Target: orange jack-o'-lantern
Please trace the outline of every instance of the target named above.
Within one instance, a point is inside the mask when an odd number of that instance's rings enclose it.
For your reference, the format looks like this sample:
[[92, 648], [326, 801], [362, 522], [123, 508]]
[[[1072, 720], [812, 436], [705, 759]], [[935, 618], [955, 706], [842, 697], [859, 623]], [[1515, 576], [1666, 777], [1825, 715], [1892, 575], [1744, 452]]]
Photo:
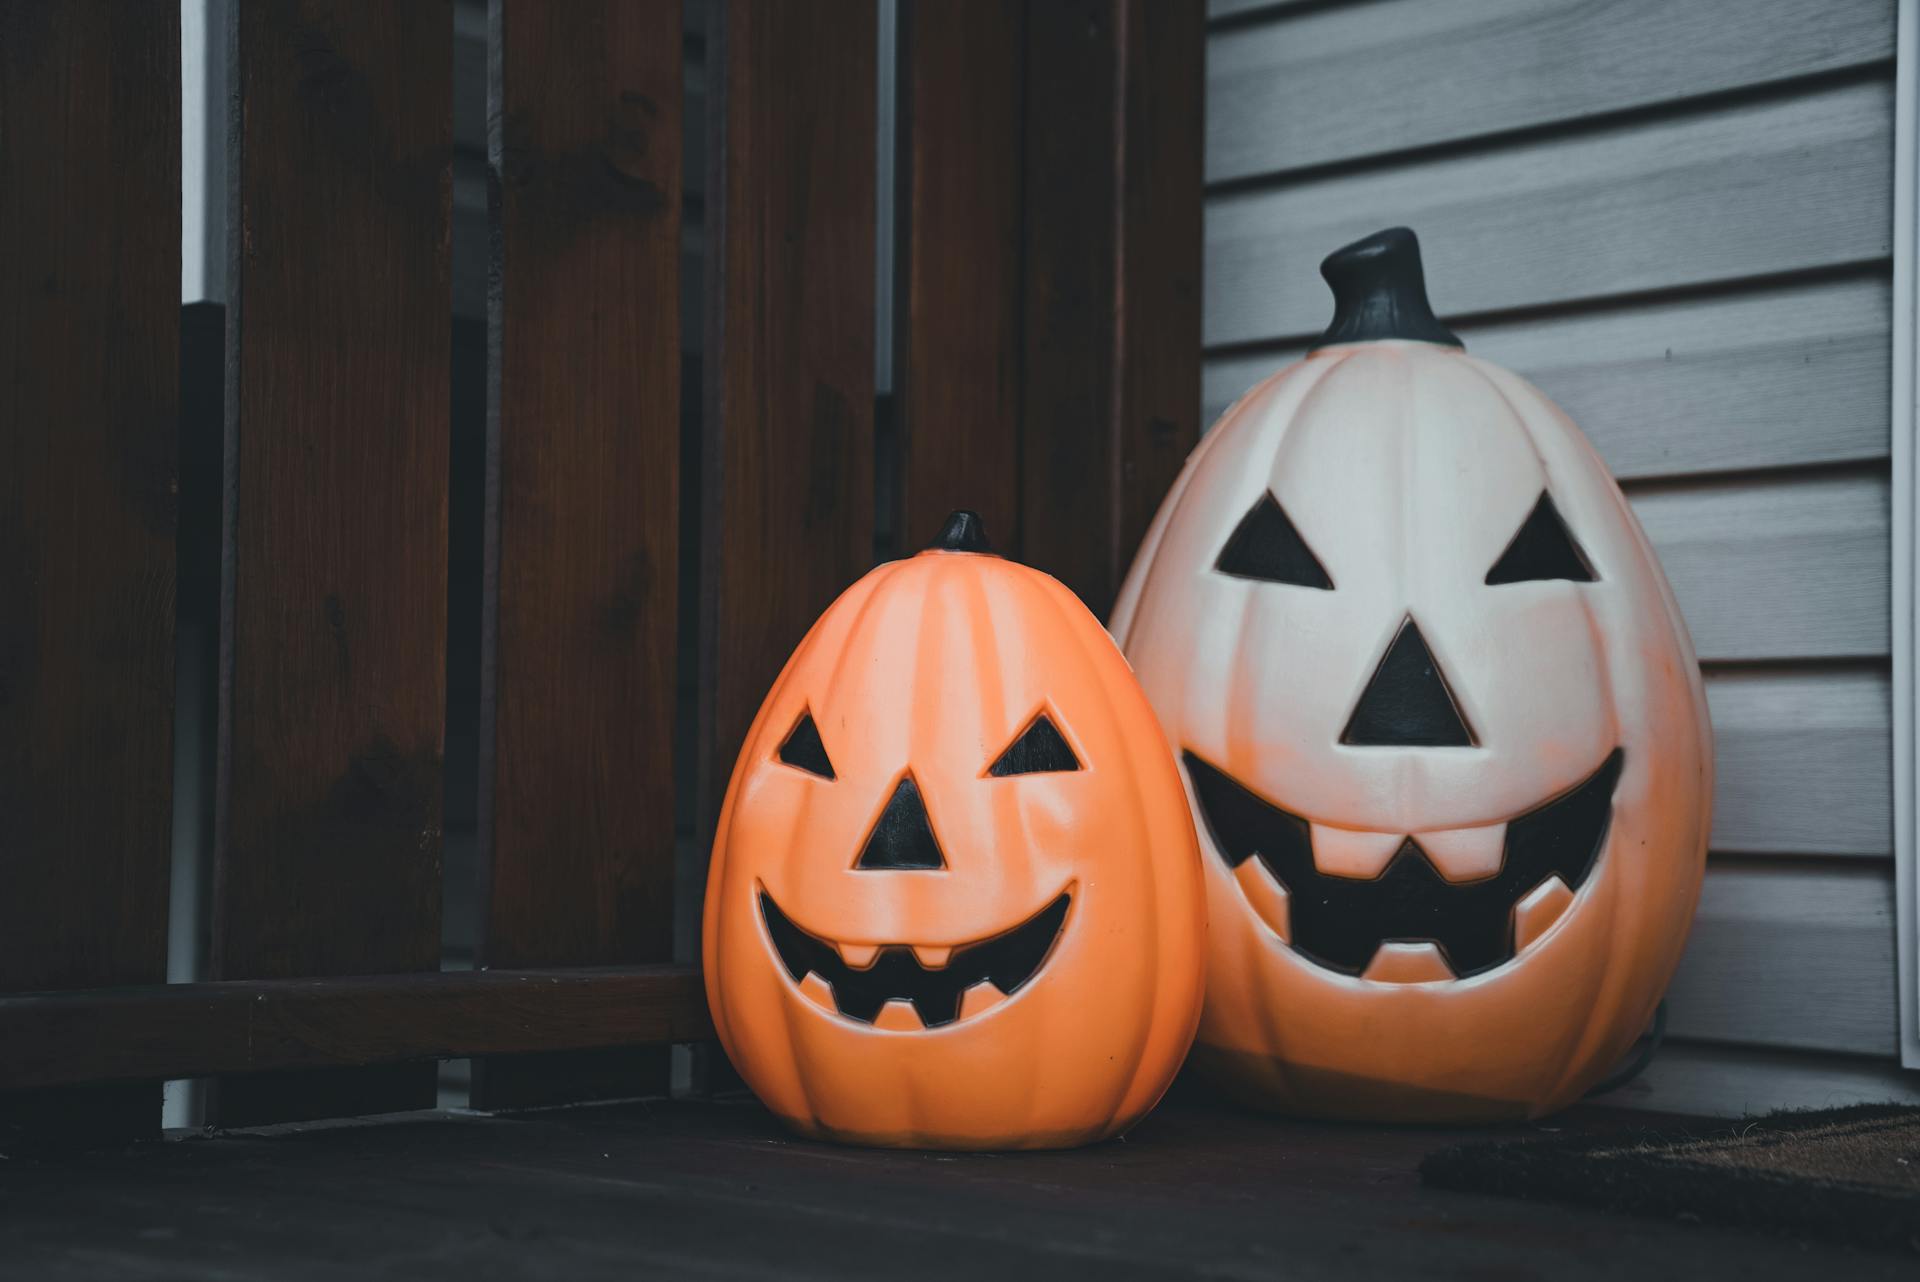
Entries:
[[739, 1072], [771, 1110], [800, 1133], [861, 1143], [948, 1148], [1036, 1148], [1086, 1143], [1125, 1129], [1157, 1101], [1188, 1050], [1199, 1014], [1204, 970], [1204, 889], [1192, 822], [1171, 749], [1120, 652], [1078, 600], [1052, 577], [990, 554], [972, 513], [957, 513], [929, 551], [873, 570], [835, 601], [802, 642], [763, 704], [737, 763], [717, 831], [705, 908], [704, 959], [708, 995], [718, 1033]]
[[1645, 1028], [1681, 954], [1703, 873], [1713, 767], [1705, 702], [1688, 635], [1654, 555], [1617, 486], [1574, 424], [1524, 379], [1470, 356], [1429, 311], [1413, 233], [1395, 228], [1337, 252], [1321, 267], [1336, 295], [1336, 319], [1317, 349], [1243, 396], [1198, 447], [1152, 525], [1116, 607], [1114, 629], [1180, 753], [1199, 824], [1210, 906], [1209, 991], [1195, 1056], [1240, 1096], [1285, 1111], [1389, 1120], [1493, 1119], [1543, 1115], [1579, 1098]]

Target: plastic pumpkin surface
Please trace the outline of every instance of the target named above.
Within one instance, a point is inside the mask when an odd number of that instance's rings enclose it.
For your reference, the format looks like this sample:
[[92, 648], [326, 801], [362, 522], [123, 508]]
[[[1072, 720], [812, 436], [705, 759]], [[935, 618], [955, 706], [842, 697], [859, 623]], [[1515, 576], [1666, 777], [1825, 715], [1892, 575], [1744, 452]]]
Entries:
[[717, 1031], [733, 1063], [764, 1104], [800, 1134], [865, 1144], [965, 1149], [1058, 1147], [1090, 1142], [1126, 1129], [1160, 1098], [1189, 1048], [1202, 1002], [1206, 900], [1192, 822], [1171, 748], [1119, 650], [1072, 593], [1047, 575], [990, 554], [972, 513], [956, 513], [932, 549], [871, 571], [828, 608], [787, 664], [753, 723], [730, 783], [716, 835], [704, 918], [705, 981]]
[[1248, 392], [1204, 438], [1160, 510], [1123, 588], [1112, 625], [1177, 747], [1199, 827], [1211, 909], [1209, 991], [1195, 1057], [1240, 1097], [1282, 1111], [1383, 1120], [1480, 1120], [1542, 1116], [1581, 1097], [1645, 1029], [1680, 957], [1703, 875], [1712, 785], [1711, 738], [1702, 686], [1685, 626], [1654, 554], [1615, 482], [1575, 425], [1526, 380], [1468, 354], [1429, 310], [1413, 233], [1395, 228], [1335, 253], [1321, 268], [1336, 292], [1336, 320], [1318, 348]]

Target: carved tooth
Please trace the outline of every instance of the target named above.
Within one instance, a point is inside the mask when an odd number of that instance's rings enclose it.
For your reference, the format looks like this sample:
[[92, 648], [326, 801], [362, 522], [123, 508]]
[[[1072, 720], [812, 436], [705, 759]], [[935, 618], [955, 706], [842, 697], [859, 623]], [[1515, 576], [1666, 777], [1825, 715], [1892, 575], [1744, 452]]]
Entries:
[[1545, 934], [1562, 915], [1573, 900], [1573, 893], [1558, 876], [1550, 876], [1515, 904], [1513, 916], [1516, 954], [1523, 951]]
[[830, 1013], [837, 1013], [837, 1007], [835, 1003], [831, 986], [819, 973], [810, 971], [798, 985], [799, 991], [813, 1004]]
[[889, 999], [872, 1022], [875, 1028], [891, 1031], [922, 1031], [926, 1027], [909, 999]]
[[933, 946], [915, 944], [912, 949], [921, 966], [926, 969], [937, 969], [944, 968], [950, 960], [953, 950], [953, 946]]
[[838, 950], [844, 963], [853, 969], [862, 970], [870, 968], [878, 957], [879, 945], [848, 943], [843, 942], [838, 945]]
[[991, 980], [983, 980], [967, 989], [962, 995], [959, 1014], [959, 1020], [965, 1020], [988, 1011], [1005, 999], [1006, 995]]
[[1420, 983], [1452, 980], [1456, 977], [1436, 944], [1427, 941], [1411, 942], [1392, 941], [1381, 944], [1361, 977], [1366, 980], [1394, 983]]
[[1435, 868], [1450, 882], [1465, 882], [1478, 880], [1494, 875], [1502, 867], [1507, 824], [1503, 823], [1417, 833], [1413, 837]]
[[1379, 876], [1406, 840], [1405, 835], [1339, 828], [1315, 823], [1311, 825], [1312, 854], [1316, 868], [1324, 875], [1371, 880]]
[[1233, 874], [1244, 896], [1256, 915], [1283, 941], [1290, 943], [1290, 898], [1288, 890], [1275, 878], [1258, 857], [1244, 860]]

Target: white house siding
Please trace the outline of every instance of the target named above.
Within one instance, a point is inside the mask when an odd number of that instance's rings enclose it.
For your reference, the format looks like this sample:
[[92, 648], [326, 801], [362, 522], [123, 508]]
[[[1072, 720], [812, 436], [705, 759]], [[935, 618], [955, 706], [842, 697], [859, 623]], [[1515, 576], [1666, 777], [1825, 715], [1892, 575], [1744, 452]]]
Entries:
[[1700, 653], [1715, 723], [1719, 768], [1712, 857], [1691, 946], [1670, 994], [1670, 1042], [1645, 1076], [1614, 1099], [1647, 1107], [1731, 1113], [1920, 1094], [1920, 1075], [1898, 1069], [1891, 791], [1889, 488], [1894, 3], [1883, 0], [1360, 0], [1342, 4], [1212, 0], [1209, 36], [1204, 410], [1208, 422], [1257, 378], [1300, 355], [1328, 317], [1316, 263], [1329, 250], [1380, 227], [1405, 222], [1422, 234], [1432, 300], [1473, 350], [1531, 377], [1575, 416], [1619, 477], [1669, 572]]

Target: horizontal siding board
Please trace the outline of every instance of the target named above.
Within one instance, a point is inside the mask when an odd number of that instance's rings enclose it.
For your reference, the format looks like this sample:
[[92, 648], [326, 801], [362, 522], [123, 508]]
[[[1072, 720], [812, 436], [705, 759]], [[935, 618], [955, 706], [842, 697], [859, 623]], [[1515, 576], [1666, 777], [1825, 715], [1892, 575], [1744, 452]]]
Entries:
[[1889, 1056], [1896, 1052], [1893, 869], [1887, 864], [1821, 865], [1734, 861], [1710, 866], [1686, 954], [1669, 992], [1669, 1030], [1674, 1036], [1715, 1042]]
[[1207, 0], [1207, 16], [1210, 21], [1214, 21], [1259, 13], [1274, 13], [1314, 4], [1317, 0]]
[[1330, 313], [1316, 265], [1330, 250], [1385, 225], [1406, 222], [1422, 234], [1432, 296], [1443, 315], [1455, 316], [1719, 282], [1881, 259], [1890, 253], [1892, 85], [1877, 78], [1812, 92], [1319, 181], [1212, 197], [1206, 215], [1205, 342], [1210, 346], [1297, 338], [1319, 333]]
[[1779, 1109], [1818, 1109], [1887, 1101], [1920, 1104], [1920, 1073], [1905, 1072], [1886, 1058], [1762, 1051], [1755, 1048], [1669, 1041], [1639, 1078], [1596, 1101], [1606, 1105], [1697, 1116], [1745, 1117], [1761, 1115]]
[[1428, 0], [1332, 7], [1233, 28], [1212, 38], [1208, 73], [1206, 171], [1211, 181], [1241, 179], [1574, 120], [1885, 61], [1892, 56], [1895, 7], [1884, 0], [1686, 0], [1473, 0], [1437, 5]]
[[1693, 485], [1631, 493], [1629, 498], [1671, 581], [1702, 661], [1883, 657], [1890, 649], [1890, 489], [1884, 472]]
[[1540, 322], [1462, 327], [1473, 352], [1526, 374], [1582, 425], [1618, 476], [1639, 477], [1753, 470], [1884, 458], [1889, 451], [1891, 287], [1885, 276], [1751, 290], [1706, 300], [1692, 300]]
[[1892, 850], [1891, 717], [1890, 677], [1883, 671], [1761, 670], [1709, 673], [1707, 689], [1715, 736], [1717, 769], [1712, 847], [1721, 852], [1890, 856]]
[[[1889, 452], [1891, 286], [1884, 274], [1740, 290], [1724, 295], [1460, 328], [1470, 352], [1515, 370], [1537, 384], [1579, 423], [1617, 477], [1634, 478], [1761, 470], [1885, 458]], [[1213, 422], [1248, 387], [1303, 354], [1303, 348], [1213, 358], [1203, 373], [1206, 421]]]

